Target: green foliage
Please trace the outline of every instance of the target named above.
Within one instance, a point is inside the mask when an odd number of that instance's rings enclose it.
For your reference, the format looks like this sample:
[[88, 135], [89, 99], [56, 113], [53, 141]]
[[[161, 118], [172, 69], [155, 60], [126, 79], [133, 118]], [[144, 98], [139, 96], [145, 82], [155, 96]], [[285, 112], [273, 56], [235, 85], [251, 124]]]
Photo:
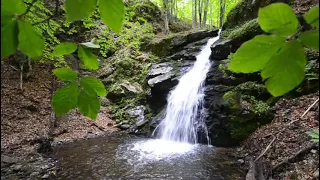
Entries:
[[78, 98], [79, 94], [79, 88], [77, 83], [70, 83], [72, 84], [68, 84], [62, 88], [58, 89], [54, 94], [52, 100], [53, 108], [57, 116], [61, 116], [67, 113], [71, 110], [77, 107]]
[[115, 32], [120, 32], [121, 26], [122, 26], [122, 22], [124, 18], [124, 7], [123, 0], [111, 0], [113, 1], [105, 0], [100, 0], [99, 3], [99, 10], [101, 14], [101, 18], [103, 22], [109, 26], [111, 30], [112, 30]]
[[67, 81], [73, 81], [77, 80], [78, 74], [78, 73], [74, 71], [69, 68], [58, 68], [53, 70], [54, 75], [60, 79], [60, 80]]
[[6, 0], [5, 1], [1, 1], [1, 18], [4, 15], [10, 16], [13, 15], [19, 15], [25, 13], [25, 12], [27, 9], [23, 1], [19, 0], [9, 0], [11, 1]]
[[246, 42], [238, 49], [234, 55], [234, 57], [229, 66], [228, 69], [235, 72], [250, 73], [259, 71], [263, 69], [269, 60], [281, 47], [285, 41], [286, 37], [275, 36], [259, 35], [257, 36], [251, 40]]
[[[258, 17], [258, 21], [262, 30], [273, 34], [271, 35], [260, 35], [242, 44], [235, 54], [228, 68], [230, 70], [235, 72], [250, 73], [260, 71], [263, 79], [266, 80], [266, 87], [271, 94], [276, 97], [283, 95], [298, 86], [303, 80], [305, 76], [306, 57], [303, 46], [307, 47], [311, 47], [318, 51], [319, 45], [318, 32], [314, 31], [304, 32], [296, 32], [298, 27], [298, 22], [292, 9], [288, 5], [281, 3], [275, 3], [259, 10]], [[315, 8], [313, 8], [304, 16], [309, 23], [313, 23], [312, 19], [318, 19], [318, 15], [313, 12]], [[298, 40], [293, 38], [295, 34], [299, 34]], [[285, 36], [290, 36], [288, 40]]]
[[97, 57], [89, 51], [90, 50], [81, 46], [79, 46], [78, 51], [78, 55], [84, 66], [86, 68], [90, 70], [97, 70], [99, 67], [99, 63]]
[[55, 47], [53, 52], [52, 55], [56, 56], [60, 56], [73, 53], [73, 52], [77, 50], [77, 44], [69, 42], [64, 42], [66, 43], [61, 43]]
[[317, 39], [319, 39], [319, 31], [309, 31], [305, 32], [302, 32], [299, 36], [298, 38], [305, 47], [314, 48], [312, 49], [319, 50], [319, 41], [314, 40]]
[[45, 41], [42, 35], [37, 32], [33, 27], [32, 25], [24, 21], [19, 20], [18, 22], [19, 32], [18, 37], [19, 45], [18, 43], [18, 48], [29, 57], [32, 58], [39, 58], [42, 54], [43, 48], [44, 50], [44, 45]]
[[316, 142], [318, 143], [319, 141], [319, 129], [314, 129], [305, 133], [310, 136], [312, 138], [311, 141]]
[[65, 4], [66, 8], [66, 12], [67, 20], [71, 22], [83, 19], [89, 16], [95, 9], [97, 4], [97, 0], [66, 0]]
[[100, 108], [100, 102], [97, 96], [95, 97], [89, 96], [85, 91], [81, 91], [79, 96], [78, 99], [78, 108], [81, 113], [88, 117], [92, 119], [96, 119], [98, 112], [99, 114]]
[[319, 26], [319, 7], [318, 5], [314, 7], [304, 15], [304, 18], [307, 22], [308, 23], [312, 25], [313, 26], [318, 28]]
[[277, 54], [274, 55], [268, 62], [263, 70], [262, 69], [261, 75], [263, 79], [267, 79], [266, 86], [269, 92], [275, 97], [283, 95], [297, 86], [303, 81], [305, 75], [304, 73], [304, 69], [307, 62], [303, 47], [301, 45], [298, 41], [291, 41], [284, 44], [284, 45]]
[[18, 30], [18, 26], [16, 21], [10, 20], [3, 26], [1, 26], [1, 59], [2, 59], [14, 53], [17, 48], [18, 44], [18, 36], [17, 38]]
[[83, 77], [80, 82], [80, 84], [86, 94], [90, 95], [91, 96], [106, 96], [106, 90], [103, 84], [100, 80], [93, 77]]
[[258, 12], [258, 22], [262, 30], [269, 33], [285, 36], [287, 36], [291, 35], [295, 33], [298, 27], [299, 23], [292, 8], [288, 5], [283, 3], [274, 3], [264, 8], [260, 8]]

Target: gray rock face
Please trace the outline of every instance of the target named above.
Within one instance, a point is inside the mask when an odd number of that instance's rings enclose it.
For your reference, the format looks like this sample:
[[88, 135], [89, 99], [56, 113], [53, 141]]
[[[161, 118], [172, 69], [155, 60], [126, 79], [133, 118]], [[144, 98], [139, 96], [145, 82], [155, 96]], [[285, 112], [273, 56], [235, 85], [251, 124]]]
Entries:
[[145, 49], [151, 49], [154, 54], [160, 57], [167, 57], [179, 51], [183, 50], [184, 47], [189, 44], [210, 37], [214, 37], [218, 35], [218, 30], [200, 30], [202, 31], [190, 32], [189, 32], [185, 34], [181, 34], [174, 36], [164, 38], [158, 41], [152, 43], [145, 47]]
[[166, 103], [166, 99], [168, 94], [170, 90], [178, 84], [178, 81], [180, 77], [190, 69], [194, 62], [192, 61], [188, 61], [180, 62], [182, 61], [178, 61], [176, 62], [169, 62], [157, 64], [152, 65], [150, 69], [146, 79], [148, 84], [151, 88], [151, 93], [148, 98], [148, 101], [151, 107], [151, 109], [155, 110], [156, 112], [160, 110]]
[[142, 106], [138, 106], [127, 110], [127, 112], [130, 118], [131, 118], [135, 119], [135, 123], [137, 127], [143, 126], [146, 122], [148, 122], [145, 118], [144, 114], [145, 110], [145, 106], [141, 105]]

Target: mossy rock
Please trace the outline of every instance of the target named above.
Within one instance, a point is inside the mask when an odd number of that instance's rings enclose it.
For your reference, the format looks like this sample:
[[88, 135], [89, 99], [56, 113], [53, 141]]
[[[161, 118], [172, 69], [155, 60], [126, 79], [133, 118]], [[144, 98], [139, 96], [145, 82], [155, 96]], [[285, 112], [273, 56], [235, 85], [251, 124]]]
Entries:
[[265, 102], [257, 99], [253, 96], [241, 94], [234, 90], [226, 92], [223, 97], [225, 101], [226, 107], [227, 112], [229, 117], [228, 128], [232, 138], [236, 140], [241, 141], [246, 138], [260, 126], [269, 123], [273, 119], [274, 115], [274, 108], [273, 108]]

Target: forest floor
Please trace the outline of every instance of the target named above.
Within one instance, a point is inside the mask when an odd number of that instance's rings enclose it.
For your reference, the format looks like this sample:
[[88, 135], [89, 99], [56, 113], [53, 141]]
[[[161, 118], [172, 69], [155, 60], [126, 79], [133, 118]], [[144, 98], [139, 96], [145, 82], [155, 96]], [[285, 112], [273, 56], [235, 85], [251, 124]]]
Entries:
[[[301, 179], [305, 180], [318, 179], [319, 175], [319, 147], [318, 143], [313, 143], [310, 139], [306, 132], [319, 127], [319, 103], [315, 101], [319, 98], [319, 92], [292, 99], [281, 99], [276, 104], [276, 114], [274, 119], [271, 123], [261, 127], [257, 130], [247, 139], [243, 142], [241, 147], [237, 148], [237, 157], [245, 161], [245, 167], [249, 167], [248, 162], [253, 159], [254, 160], [261, 156], [257, 162], [260, 162], [264, 171], [264, 176], [272, 177], [274, 179]], [[307, 111], [310, 106], [311, 108]]]
[[[95, 136], [116, 131], [115, 122], [109, 118], [108, 109], [101, 107], [97, 120], [93, 121], [83, 116], [75, 110], [61, 118], [54, 118], [55, 122], [53, 126], [51, 115], [52, 111], [51, 106], [52, 87], [60, 86], [50, 71], [50, 64], [34, 64], [28, 78], [23, 79], [22, 91], [20, 87], [20, 75], [19, 66], [15, 65], [13, 60], [1, 61], [1, 170], [1, 176], [7, 179], [13, 179], [24, 178], [26, 174], [30, 173], [35, 175], [48, 176], [47, 171], [51, 168], [47, 165], [54, 160], [43, 158], [43, 154], [52, 150], [50, 144], [54, 144], [78, 139], [95, 137]], [[17, 176], [11, 176], [14, 170]], [[25, 164], [29, 164], [30, 168], [26, 168]], [[23, 72], [24, 77], [29, 72]], [[39, 173], [38, 169], [43, 169]], [[36, 164], [30, 165], [30, 162]]]

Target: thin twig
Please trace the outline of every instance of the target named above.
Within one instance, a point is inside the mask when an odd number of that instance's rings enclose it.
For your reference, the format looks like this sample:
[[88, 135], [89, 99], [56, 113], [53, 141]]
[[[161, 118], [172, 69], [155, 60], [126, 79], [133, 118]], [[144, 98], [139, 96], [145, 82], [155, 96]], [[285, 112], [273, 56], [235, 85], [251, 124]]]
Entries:
[[276, 136], [275, 135], [273, 139], [266, 148], [255, 160], [255, 162], [258, 160], [268, 151], [272, 144], [276, 139], [278, 134]]
[[301, 118], [306, 115], [309, 110], [319, 101], [319, 97], [312, 105], [310, 105], [308, 109], [304, 112], [300, 118]]

